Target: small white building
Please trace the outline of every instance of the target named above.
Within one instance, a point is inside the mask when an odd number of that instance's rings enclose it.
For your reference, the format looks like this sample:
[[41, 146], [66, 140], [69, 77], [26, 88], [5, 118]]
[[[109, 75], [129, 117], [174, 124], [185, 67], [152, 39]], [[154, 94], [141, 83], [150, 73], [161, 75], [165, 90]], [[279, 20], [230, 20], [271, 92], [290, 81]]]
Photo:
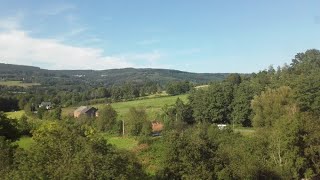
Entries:
[[225, 124], [217, 124], [217, 127], [221, 130], [225, 129], [227, 125]]
[[42, 108], [43, 107], [48, 110], [52, 108], [53, 106], [51, 102], [42, 102], [39, 106], [39, 108]]

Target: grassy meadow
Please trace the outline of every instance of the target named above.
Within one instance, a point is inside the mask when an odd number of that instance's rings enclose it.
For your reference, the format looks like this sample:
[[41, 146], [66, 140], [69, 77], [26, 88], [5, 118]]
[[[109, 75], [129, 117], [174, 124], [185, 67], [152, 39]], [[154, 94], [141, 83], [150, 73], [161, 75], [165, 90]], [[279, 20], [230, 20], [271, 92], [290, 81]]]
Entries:
[[24, 83], [21, 81], [0, 81], [0, 85], [7, 86], [15, 86], [27, 88], [33, 86], [41, 85], [38, 83]]
[[[152, 98], [148, 98], [144, 99], [131, 101], [121, 102], [111, 103], [112, 107], [118, 112], [119, 116], [119, 118], [124, 118], [126, 114], [132, 106], [133, 107], [142, 108], [146, 109], [148, 115], [150, 119], [154, 119], [157, 115], [157, 114], [161, 112], [161, 108], [166, 105], [171, 105], [175, 103], [177, 99], [178, 98], [179, 98], [185, 102], [187, 102], [187, 98], [188, 96], [189, 95], [185, 94], [184, 95], [172, 96], [165, 96]], [[64, 116], [72, 115], [74, 111], [77, 107], [70, 107], [66, 108], [63, 108], [62, 113], [63, 117]], [[95, 104], [91, 106], [98, 108], [101, 108], [104, 104]]]
[[20, 111], [7, 112], [6, 114], [9, 118], [14, 119], [19, 119], [25, 114], [24, 110], [20, 110]]
[[199, 85], [201, 86], [196, 86], [195, 89], [201, 89], [208, 88], [210, 86], [208, 85]]
[[234, 127], [234, 132], [239, 132], [241, 135], [246, 136], [253, 136], [253, 135], [255, 131], [253, 128], [247, 127], [236, 127], [235, 129]]
[[129, 137], [106, 137], [107, 142], [111, 144], [120, 149], [129, 150], [131, 150], [138, 146], [138, 141], [133, 138]]

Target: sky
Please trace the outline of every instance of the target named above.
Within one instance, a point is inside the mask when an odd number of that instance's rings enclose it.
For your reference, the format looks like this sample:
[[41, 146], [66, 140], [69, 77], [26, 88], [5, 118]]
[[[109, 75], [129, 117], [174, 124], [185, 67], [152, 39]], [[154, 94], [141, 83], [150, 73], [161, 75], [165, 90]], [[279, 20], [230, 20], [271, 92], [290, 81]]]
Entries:
[[290, 63], [295, 54], [314, 48], [320, 49], [320, 0], [314, 0], [240, 0], [134, 0], [103, 0], [99, 1], [77, 0], [72, 1], [46, 0], [30, 0], [26, 1], [16, 0], [0, 1], [0, 63], [31, 65], [47, 69], [92, 69], [96, 70], [131, 67], [138, 68], [161, 68], [203, 73], [229, 73], [233, 72], [244, 73], [258, 72], [260, 70], [267, 69], [271, 64], [275, 67]]

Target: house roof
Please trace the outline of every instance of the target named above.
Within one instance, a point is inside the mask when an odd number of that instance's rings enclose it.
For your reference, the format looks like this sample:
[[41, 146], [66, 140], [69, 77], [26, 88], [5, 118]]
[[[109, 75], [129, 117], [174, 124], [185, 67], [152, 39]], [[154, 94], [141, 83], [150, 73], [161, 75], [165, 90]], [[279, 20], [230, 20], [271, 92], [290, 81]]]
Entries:
[[84, 113], [85, 113], [91, 109], [94, 108], [96, 111], [97, 109], [93, 107], [83, 106], [81, 106], [75, 110], [75, 112]]
[[50, 102], [41, 102], [41, 104], [39, 105], [46, 106], [51, 106], [53, 104]]
[[153, 121], [152, 124], [152, 132], [161, 132], [163, 129], [163, 124], [162, 123], [157, 121]]

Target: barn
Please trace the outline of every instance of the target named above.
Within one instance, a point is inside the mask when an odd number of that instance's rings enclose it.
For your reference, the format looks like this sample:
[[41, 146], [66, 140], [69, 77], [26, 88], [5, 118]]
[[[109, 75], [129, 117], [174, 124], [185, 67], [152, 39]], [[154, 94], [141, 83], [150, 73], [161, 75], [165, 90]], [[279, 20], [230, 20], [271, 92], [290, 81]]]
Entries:
[[88, 117], [97, 117], [98, 115], [98, 111], [97, 113], [98, 109], [97, 108], [85, 106], [81, 106], [75, 110], [74, 113], [74, 117], [77, 118], [81, 116], [82, 115], [86, 115]]

